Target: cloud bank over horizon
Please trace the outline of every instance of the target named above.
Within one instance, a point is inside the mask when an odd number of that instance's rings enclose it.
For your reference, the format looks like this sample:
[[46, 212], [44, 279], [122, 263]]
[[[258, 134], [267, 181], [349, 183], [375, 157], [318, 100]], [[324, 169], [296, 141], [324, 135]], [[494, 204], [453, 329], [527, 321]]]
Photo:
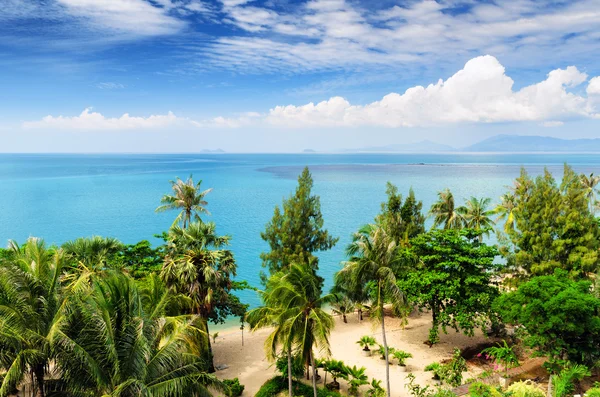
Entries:
[[207, 120], [197, 120], [192, 117], [181, 117], [169, 112], [145, 117], [131, 116], [126, 113], [119, 117], [107, 117], [88, 108], [77, 116], [46, 116], [40, 120], [23, 122], [22, 127], [26, 129], [75, 130], [112, 130], [190, 128], [240, 128], [256, 125], [283, 128], [326, 128], [372, 126], [388, 128], [403, 128], [435, 126], [466, 123], [539, 122], [544, 126], [552, 127], [559, 126], [571, 119], [600, 119], [600, 76], [589, 79], [587, 74], [580, 71], [574, 66], [552, 70], [543, 81], [514, 90], [514, 81], [506, 74], [504, 66], [493, 56], [486, 55], [470, 59], [463, 68], [445, 80], [441, 79], [425, 87], [417, 86], [409, 88], [402, 94], [391, 92], [380, 100], [362, 105], [353, 105], [343, 97], [335, 96], [316, 104], [312, 103], [301, 105], [278, 105], [263, 113], [247, 112], [229, 117], [217, 116]]

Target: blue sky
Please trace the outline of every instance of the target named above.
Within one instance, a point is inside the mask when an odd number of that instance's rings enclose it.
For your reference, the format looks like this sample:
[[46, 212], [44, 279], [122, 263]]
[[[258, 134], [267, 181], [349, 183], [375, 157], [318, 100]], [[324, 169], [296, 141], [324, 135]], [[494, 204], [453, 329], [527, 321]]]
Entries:
[[184, 0], [4, 0], [0, 17], [0, 80], [4, 95], [0, 96], [0, 135], [4, 152], [47, 151], [78, 152], [180, 152], [219, 148], [229, 151], [299, 151], [303, 149], [332, 150], [431, 140], [460, 147], [499, 133], [548, 135], [566, 138], [600, 137], [600, 0], [518, 0], [490, 1], [426, 0], [394, 1], [314, 0], [306, 1]]

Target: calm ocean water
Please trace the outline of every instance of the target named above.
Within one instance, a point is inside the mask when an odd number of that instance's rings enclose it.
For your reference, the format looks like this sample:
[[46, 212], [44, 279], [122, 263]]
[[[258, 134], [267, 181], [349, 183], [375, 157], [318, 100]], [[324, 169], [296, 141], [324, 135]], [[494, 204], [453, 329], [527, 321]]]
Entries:
[[[352, 232], [376, 215], [385, 196], [385, 182], [392, 181], [405, 193], [412, 186], [425, 209], [429, 208], [439, 190], [449, 187], [459, 202], [472, 195], [490, 197], [496, 201], [519, 173], [520, 166], [525, 166], [532, 174], [539, 174], [545, 165], [560, 177], [562, 165], [566, 161], [578, 171], [600, 173], [600, 155], [491, 155], [487, 154], [417, 155], [354, 154], [350, 155], [270, 155], [223, 154], [219, 155], [0, 155], [0, 242], [4, 246], [9, 238], [23, 242], [29, 236], [43, 237], [47, 242], [59, 244], [76, 237], [98, 235], [115, 237], [126, 243], [133, 243], [142, 239], [156, 241], [152, 236], [168, 229], [176, 213], [154, 213], [162, 195], [170, 192], [169, 180], [193, 174], [195, 179], [202, 179], [204, 188], [215, 188], [207, 197], [212, 215], [204, 219], [216, 221], [219, 233], [232, 235], [232, 248], [237, 258], [239, 278], [259, 287], [260, 253], [268, 247], [260, 238], [260, 233], [272, 215], [274, 207], [294, 190], [297, 176], [305, 165], [309, 165], [315, 180], [314, 192], [320, 196], [326, 227], [341, 240], [333, 250], [319, 255], [321, 272], [330, 287], [333, 275], [339, 268]], [[259, 303], [253, 292], [245, 292], [241, 297], [252, 305]]]

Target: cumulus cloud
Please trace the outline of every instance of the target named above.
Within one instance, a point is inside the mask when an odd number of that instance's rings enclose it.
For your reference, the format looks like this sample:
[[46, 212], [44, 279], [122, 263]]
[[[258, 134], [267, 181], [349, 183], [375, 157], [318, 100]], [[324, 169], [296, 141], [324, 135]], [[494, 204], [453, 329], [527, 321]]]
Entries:
[[31, 121], [23, 123], [23, 127], [27, 129], [88, 130], [115, 130], [138, 129], [147, 129], [162, 128], [175, 125], [179, 123], [188, 123], [189, 120], [179, 118], [169, 111], [166, 115], [152, 115], [148, 117], [133, 117], [126, 113], [117, 118], [109, 118], [97, 112], [93, 112], [90, 108], [86, 108], [80, 115], [71, 117], [49, 115], [38, 121]]
[[587, 91], [588, 96], [589, 95], [600, 95], [600, 76], [590, 79], [586, 92]]
[[573, 66], [551, 71], [544, 81], [523, 88], [517, 91], [513, 90], [514, 81], [505, 74], [505, 69], [495, 57], [487, 55], [475, 58], [467, 62], [463, 68], [445, 81], [441, 80], [426, 87], [418, 86], [407, 89], [403, 94], [391, 93], [385, 96], [379, 101], [364, 105], [353, 105], [343, 98], [337, 97], [315, 104], [278, 106], [270, 110], [267, 120], [271, 124], [289, 126], [354, 126], [413, 127], [465, 122], [472, 123], [481, 122], [485, 123], [515, 121], [542, 121], [565, 117], [597, 117], [596, 111], [590, 104], [587, 98], [571, 93], [568, 89], [579, 85], [587, 80], [587, 75]]

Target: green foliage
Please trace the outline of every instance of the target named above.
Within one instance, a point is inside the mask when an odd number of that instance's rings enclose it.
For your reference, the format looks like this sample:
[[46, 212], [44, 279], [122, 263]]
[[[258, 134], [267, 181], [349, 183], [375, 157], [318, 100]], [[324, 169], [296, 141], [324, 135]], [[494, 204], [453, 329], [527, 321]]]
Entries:
[[262, 265], [268, 269], [271, 275], [276, 273], [288, 267], [291, 263], [310, 265], [315, 275], [318, 268], [318, 258], [312, 253], [331, 249], [337, 243], [338, 239], [330, 236], [327, 230], [323, 229], [324, 222], [321, 211], [319, 197], [312, 194], [313, 180], [307, 166], [298, 178], [298, 186], [294, 194], [284, 201], [281, 209], [277, 206], [274, 211], [273, 217], [266, 227], [265, 231], [261, 233], [261, 238], [268, 243], [270, 251], [261, 253]]
[[[304, 374], [304, 364], [301, 356], [297, 355], [292, 357], [292, 378], [296, 380], [300, 379]], [[276, 359], [276, 368], [281, 374], [283, 378], [287, 379], [288, 375], [288, 359], [287, 355], [282, 355]]]
[[381, 204], [381, 212], [376, 218], [376, 223], [384, 227], [391, 238], [393, 238], [397, 245], [405, 245], [409, 240], [425, 231], [424, 222], [425, 218], [422, 213], [422, 202], [416, 200], [414, 193], [411, 187], [407, 198], [403, 203], [402, 195], [398, 193], [398, 188], [389, 181], [386, 186], [387, 201]]
[[360, 338], [356, 343], [363, 347], [363, 350], [368, 351], [370, 350], [369, 346], [373, 346], [377, 344], [375, 338], [371, 336], [365, 335]]
[[119, 253], [115, 256], [114, 261], [121, 266], [126, 268], [134, 278], [139, 279], [143, 278], [150, 273], [160, 272], [164, 261], [164, 253], [165, 247], [161, 246], [157, 248], [153, 248], [150, 242], [146, 240], [143, 240], [135, 244], [129, 245], [125, 245]]
[[347, 323], [347, 314], [353, 313], [355, 307], [353, 303], [348, 297], [336, 295], [336, 299], [332, 303], [332, 310], [333, 314], [337, 315], [341, 315], [344, 323]]
[[[379, 355], [381, 360], [385, 360], [385, 346], [381, 345], [378, 346], [377, 352]], [[388, 347], [388, 357], [392, 357], [396, 350], [396, 349], [392, 347]]]
[[514, 212], [515, 228], [507, 231], [515, 251], [507, 254], [515, 272], [523, 272], [522, 276], [527, 277], [538, 275], [550, 275], [558, 268], [566, 270], [572, 278], [583, 277], [597, 270], [599, 261], [598, 254], [600, 230], [594, 215], [590, 210], [589, 191], [582, 183], [581, 176], [577, 175], [569, 166], [565, 165], [562, 182], [559, 186], [549, 171], [534, 179], [523, 169], [519, 178], [515, 180], [514, 199]]
[[504, 367], [505, 375], [506, 377], [508, 374], [508, 369], [519, 365], [518, 358], [512, 347], [507, 344], [506, 340], [503, 340], [503, 344], [499, 343], [495, 346], [482, 350], [481, 354], [486, 354]]
[[350, 388], [349, 389], [349, 394], [354, 395], [358, 395], [359, 387], [363, 385], [369, 384], [368, 377], [365, 372], [366, 372], [366, 367], [357, 368], [355, 364], [353, 367], [346, 367], [346, 371], [349, 377], [352, 377], [349, 381]]
[[342, 360], [329, 359], [324, 362], [324, 370], [332, 375], [334, 379], [334, 383], [337, 383], [337, 379], [339, 378], [347, 380], [349, 373], [347, 367]]
[[114, 260], [123, 247], [122, 243], [118, 240], [114, 238], [109, 238], [97, 236], [89, 238], [78, 238], [74, 240], [66, 242], [62, 246], [65, 256], [66, 263], [73, 269], [83, 266], [89, 269], [96, 269], [100, 270], [115, 264]]
[[585, 281], [574, 281], [569, 278], [566, 271], [556, 270], [553, 275], [536, 277], [521, 285], [517, 290], [504, 295], [498, 298], [494, 306], [505, 322], [524, 326], [527, 333], [525, 337], [525, 343], [544, 354], [548, 354], [553, 359], [567, 358], [576, 363], [593, 363], [598, 360], [600, 348], [600, 318], [597, 313], [600, 308], [600, 300], [590, 292], [590, 283]]
[[554, 397], [565, 397], [572, 394], [575, 387], [575, 383], [580, 381], [587, 377], [591, 376], [591, 373], [587, 367], [579, 364], [569, 365], [562, 370], [559, 374], [552, 377], [552, 379], [554, 390]]
[[467, 229], [462, 231], [450, 230], [432, 230], [411, 240], [411, 247], [400, 253], [407, 270], [398, 277], [398, 287], [406, 293], [408, 300], [420, 308], [432, 311], [433, 321], [429, 336], [429, 342], [433, 344], [439, 341], [438, 330], [441, 325], [443, 331], [447, 332], [446, 327], [452, 327], [457, 331], [461, 330], [468, 335], [472, 335], [477, 327], [483, 327], [493, 315], [492, 303], [498, 295], [498, 290], [492, 283], [492, 272], [498, 267], [494, 263], [497, 250], [478, 241], [479, 232]]
[[413, 373], [408, 373], [407, 377], [409, 381], [405, 386], [408, 390], [410, 395], [413, 397], [430, 397], [433, 393], [432, 387], [428, 386], [423, 387], [415, 382], [416, 379]]
[[546, 397], [546, 393], [537, 385], [533, 382], [529, 380], [525, 381], [520, 381], [513, 383], [507, 388], [506, 393], [513, 397]]
[[502, 393], [497, 389], [488, 384], [480, 382], [474, 382], [469, 385], [469, 393], [470, 397], [503, 397]]
[[453, 195], [449, 189], [446, 189], [438, 193], [438, 199], [431, 207], [428, 214], [433, 217], [433, 227], [443, 226], [443, 230], [453, 229], [457, 230], [463, 228], [463, 221], [455, 205], [455, 201]]
[[381, 386], [381, 382], [380, 380], [372, 379], [371, 383], [370, 384], [370, 389], [365, 392], [366, 397], [384, 397], [386, 393], [384, 388]]
[[491, 199], [487, 198], [483, 198], [479, 199], [475, 197], [469, 197], [471, 198], [465, 201], [465, 205], [458, 208], [457, 211], [460, 215], [465, 228], [473, 229], [479, 233], [479, 241], [481, 242], [483, 238], [483, 235], [488, 235], [491, 230], [493, 230], [495, 223], [490, 217], [493, 213], [493, 211], [488, 209]]
[[[288, 385], [285, 378], [277, 376], [264, 383], [254, 397], [274, 397], [283, 391], [286, 390]], [[313, 397], [313, 388], [301, 382], [293, 382], [293, 395], [296, 397]], [[317, 393], [317, 397], [341, 397], [341, 393], [323, 388], [318, 388]]]
[[181, 211], [172, 224], [173, 227], [179, 223], [184, 230], [194, 221], [201, 222], [200, 214], [209, 214], [205, 207], [209, 204], [203, 198], [213, 189], [201, 190], [202, 179], [198, 183], [194, 183], [192, 175], [185, 181], [179, 178], [170, 182], [173, 190], [173, 195], [164, 195], [161, 199], [161, 204], [156, 210], [156, 212], [162, 212], [172, 210]]
[[406, 364], [406, 360], [413, 357], [412, 354], [401, 350], [394, 350], [391, 354], [392, 356], [398, 360], [398, 364], [401, 366], [405, 366]]
[[447, 384], [454, 387], [460, 386], [462, 383], [463, 372], [467, 371], [466, 360], [462, 357], [459, 349], [454, 349], [453, 356], [450, 362], [446, 364], [432, 363], [426, 366], [423, 370], [433, 372], [434, 376], [434, 379], [438, 379]]
[[600, 387], [594, 387], [587, 390], [584, 395], [586, 397], [600, 397]]
[[237, 397], [241, 396], [245, 388], [245, 386], [240, 384], [238, 377], [233, 379], [227, 379], [223, 380], [223, 384], [229, 389], [225, 392], [228, 397]]

